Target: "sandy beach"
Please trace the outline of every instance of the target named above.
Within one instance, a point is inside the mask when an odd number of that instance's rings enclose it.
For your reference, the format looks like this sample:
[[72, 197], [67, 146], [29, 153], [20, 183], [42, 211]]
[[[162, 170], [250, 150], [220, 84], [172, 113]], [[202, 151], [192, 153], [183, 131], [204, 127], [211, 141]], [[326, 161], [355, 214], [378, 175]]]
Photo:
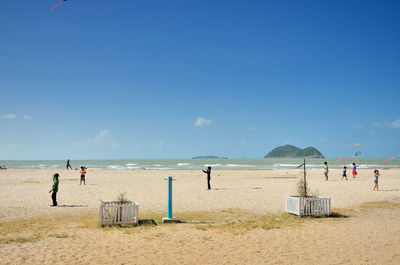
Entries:
[[[330, 170], [329, 181], [325, 181], [321, 170], [306, 171], [311, 191], [331, 198], [333, 210], [340, 213], [340, 217], [312, 219], [272, 229], [233, 227], [220, 226], [224, 221], [221, 213], [229, 211], [235, 212], [228, 219], [233, 222], [269, 215], [279, 219], [284, 211], [284, 197], [296, 194], [296, 182], [303, 175], [301, 170], [216, 170], [212, 172], [212, 190], [206, 190], [206, 177], [201, 171], [125, 170], [88, 170], [85, 186], [79, 186], [79, 172], [75, 170], [60, 170], [60, 184], [58, 198], [59, 207], [50, 207], [51, 201], [49, 192], [55, 170], [0, 170], [0, 215], [2, 244], [0, 246], [1, 264], [170, 264], [322, 264], [394, 264], [400, 262], [400, 252], [396, 246], [400, 236], [399, 222], [400, 216], [400, 169], [381, 170], [380, 192], [373, 192], [373, 170], [360, 170], [357, 179], [341, 180], [341, 170]], [[167, 186], [165, 178], [169, 176], [174, 176], [173, 191], [174, 215], [178, 218], [183, 217], [187, 220], [190, 211], [197, 221], [213, 221], [211, 225], [201, 227], [197, 224], [162, 225], [153, 227], [145, 227], [110, 229], [99, 228], [97, 224], [97, 213], [100, 200], [113, 201], [120, 192], [125, 192], [128, 198], [139, 202], [141, 216], [166, 216]], [[37, 228], [41, 233], [40, 238], [28, 239], [34, 232], [35, 222], [48, 223], [48, 228]], [[386, 201], [386, 203], [367, 210], [361, 207], [367, 202]], [[16, 229], [27, 220], [32, 220], [24, 229]], [[82, 219], [71, 219], [72, 217], [89, 216]], [[26, 236], [27, 240], [17, 240]]]

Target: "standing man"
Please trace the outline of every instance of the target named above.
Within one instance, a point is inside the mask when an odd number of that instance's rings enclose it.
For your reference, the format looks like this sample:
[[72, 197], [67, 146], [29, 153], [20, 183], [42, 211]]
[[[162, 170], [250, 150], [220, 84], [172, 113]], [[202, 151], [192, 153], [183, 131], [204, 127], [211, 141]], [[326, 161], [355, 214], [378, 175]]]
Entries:
[[66, 167], [67, 171], [69, 167], [71, 170], [72, 168], [70, 164], [70, 159], [68, 159], [66, 163]]
[[59, 174], [57, 173], [53, 175], [53, 184], [51, 190], [48, 192], [53, 194], [51, 196], [53, 203], [54, 204], [50, 206], [57, 206], [57, 201], [56, 197], [57, 195], [59, 182], [58, 177], [59, 179]]
[[208, 190], [212, 189], [211, 188], [210, 182], [211, 176], [210, 177], [211, 173], [211, 167], [209, 166], [206, 171], [204, 170], [202, 170], [203, 172], [207, 174], [207, 180]]

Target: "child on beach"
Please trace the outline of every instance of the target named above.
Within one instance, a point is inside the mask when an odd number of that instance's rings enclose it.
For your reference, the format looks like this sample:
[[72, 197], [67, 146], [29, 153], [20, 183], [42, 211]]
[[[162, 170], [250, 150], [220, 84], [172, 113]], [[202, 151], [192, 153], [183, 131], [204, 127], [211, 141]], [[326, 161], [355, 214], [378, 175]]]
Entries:
[[343, 180], [344, 177], [347, 181], [347, 168], [345, 165], [344, 168], [341, 180]]
[[353, 178], [356, 178], [357, 173], [358, 175], [357, 170], [357, 165], [354, 163], [352, 163], [353, 167], [352, 172]]
[[84, 185], [86, 185], [85, 182], [86, 168], [82, 166], [80, 172], [81, 176], [80, 177], [80, 186], [82, 182], [83, 180]]
[[324, 162], [324, 172], [326, 182], [328, 179], [328, 173], [329, 171], [327, 162]]
[[207, 169], [207, 171], [203, 170], [202, 171], [207, 174], [207, 180], [208, 190], [212, 189], [211, 188], [210, 182], [211, 176], [210, 177], [211, 173], [211, 168], [210, 165]]
[[378, 179], [380, 175], [379, 171], [378, 170], [374, 170], [374, 186], [373, 191], [379, 191], [378, 186]]
[[58, 177], [59, 179], [59, 174], [57, 173], [53, 175], [53, 184], [51, 190], [48, 192], [53, 194], [51, 196], [53, 203], [54, 204], [50, 206], [57, 206], [57, 201], [56, 197], [57, 195], [59, 182]]

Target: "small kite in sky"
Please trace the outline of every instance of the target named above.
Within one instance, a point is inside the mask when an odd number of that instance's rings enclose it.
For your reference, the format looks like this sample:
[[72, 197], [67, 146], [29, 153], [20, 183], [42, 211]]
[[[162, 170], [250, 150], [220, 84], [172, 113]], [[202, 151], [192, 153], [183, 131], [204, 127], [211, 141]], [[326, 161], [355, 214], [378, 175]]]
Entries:
[[361, 144], [359, 143], [353, 143], [355, 144], [347, 145], [343, 145], [342, 143], [342, 146], [347, 147], [358, 146]]
[[51, 8], [49, 9], [52, 11], [54, 11], [55, 7], [56, 7], [62, 3], [68, 0], [63, 0]]
[[361, 152], [359, 151], [357, 151], [354, 156], [357, 157], [361, 155]]

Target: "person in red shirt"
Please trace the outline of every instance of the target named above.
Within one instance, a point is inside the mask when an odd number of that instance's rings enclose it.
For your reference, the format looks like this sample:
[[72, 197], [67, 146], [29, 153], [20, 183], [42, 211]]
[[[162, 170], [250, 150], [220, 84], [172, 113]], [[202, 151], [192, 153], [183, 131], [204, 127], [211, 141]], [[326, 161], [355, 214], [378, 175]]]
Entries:
[[80, 177], [80, 186], [82, 182], [83, 180], [84, 185], [86, 185], [85, 182], [86, 168], [82, 166], [80, 172], [81, 176]]

